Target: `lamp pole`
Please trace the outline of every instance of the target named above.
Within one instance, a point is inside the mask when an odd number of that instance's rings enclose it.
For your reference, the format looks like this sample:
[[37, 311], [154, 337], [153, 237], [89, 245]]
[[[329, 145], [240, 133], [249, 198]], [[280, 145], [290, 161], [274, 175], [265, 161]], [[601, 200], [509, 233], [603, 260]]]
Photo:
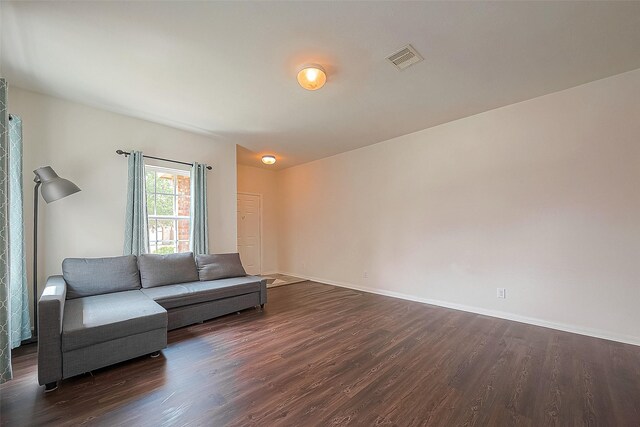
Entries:
[[34, 320], [33, 337], [34, 341], [37, 341], [38, 331], [38, 285], [37, 287], [38, 279], [38, 271], [37, 267], [38, 263], [38, 206], [39, 204], [38, 191], [42, 183], [39, 177], [37, 175], [34, 179], [35, 184], [34, 191], [34, 208], [33, 241], [33, 314]]

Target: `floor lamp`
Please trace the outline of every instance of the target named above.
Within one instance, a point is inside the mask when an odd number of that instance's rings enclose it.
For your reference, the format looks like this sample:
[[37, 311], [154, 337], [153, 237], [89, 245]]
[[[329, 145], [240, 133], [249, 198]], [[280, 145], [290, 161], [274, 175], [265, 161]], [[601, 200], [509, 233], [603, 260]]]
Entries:
[[35, 176], [34, 180], [35, 184], [34, 191], [34, 207], [33, 256], [33, 297], [34, 328], [33, 341], [37, 341], [38, 329], [38, 288], [37, 283], [38, 273], [37, 268], [38, 252], [37, 248], [38, 236], [38, 206], [39, 202], [38, 193], [39, 188], [43, 198], [48, 203], [58, 200], [80, 191], [80, 188], [70, 181], [66, 179], [59, 177], [53, 169], [49, 166], [37, 168], [34, 172]]

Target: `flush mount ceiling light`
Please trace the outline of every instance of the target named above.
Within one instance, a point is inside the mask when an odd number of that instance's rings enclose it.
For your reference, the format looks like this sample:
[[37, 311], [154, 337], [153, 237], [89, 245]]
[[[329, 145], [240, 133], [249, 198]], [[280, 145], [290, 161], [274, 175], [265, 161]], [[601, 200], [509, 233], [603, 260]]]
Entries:
[[327, 76], [325, 71], [320, 65], [314, 64], [309, 64], [302, 67], [302, 68], [298, 73], [297, 78], [298, 82], [304, 89], [312, 91], [319, 89], [326, 83]]
[[276, 160], [275, 156], [271, 155], [266, 155], [262, 156], [262, 162], [267, 165], [271, 165], [275, 163], [276, 161]]

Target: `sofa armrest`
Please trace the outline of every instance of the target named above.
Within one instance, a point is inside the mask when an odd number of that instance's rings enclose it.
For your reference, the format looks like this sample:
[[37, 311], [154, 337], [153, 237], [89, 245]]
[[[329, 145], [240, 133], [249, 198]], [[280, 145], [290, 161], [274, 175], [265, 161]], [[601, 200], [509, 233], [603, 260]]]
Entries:
[[267, 279], [262, 278], [259, 276], [247, 275], [246, 277], [254, 279], [258, 279], [255, 281], [260, 281], [260, 292], [259, 290], [260, 304], [261, 306], [265, 304], [267, 301]]
[[62, 358], [61, 337], [65, 302], [67, 289], [67, 285], [62, 276], [52, 276], [48, 278], [44, 291], [38, 302], [38, 380], [40, 385], [44, 385], [62, 379]]
[[260, 304], [263, 305], [267, 302], [267, 279], [261, 279], [260, 294]]

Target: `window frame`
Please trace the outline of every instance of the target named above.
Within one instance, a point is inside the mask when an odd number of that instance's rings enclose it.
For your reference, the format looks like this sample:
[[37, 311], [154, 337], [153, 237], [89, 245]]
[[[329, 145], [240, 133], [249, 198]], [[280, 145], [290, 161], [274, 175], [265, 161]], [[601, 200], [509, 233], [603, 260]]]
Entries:
[[[189, 231], [191, 228], [191, 220], [190, 215], [185, 216], [177, 215], [157, 215], [157, 196], [171, 196], [173, 204], [173, 212], [177, 214], [179, 197], [189, 197], [191, 203], [191, 194], [186, 195], [178, 193], [177, 183], [177, 179], [174, 178], [173, 193], [158, 192], [157, 185], [158, 173], [170, 174], [175, 177], [180, 176], [185, 176], [191, 178], [191, 174], [189, 170], [185, 170], [145, 164], [145, 199], [148, 228], [153, 220], [157, 231], [158, 227], [158, 221], [164, 220], [173, 221], [175, 232], [175, 239], [166, 239], [158, 240], [156, 231], [156, 237], [152, 242], [150, 234], [148, 238], [150, 253], [155, 253], [159, 246], [168, 246], [173, 243], [174, 253], [179, 253], [180, 243], [186, 243], [190, 248], [190, 238], [186, 240], [179, 239], [179, 231], [178, 225], [180, 220], [187, 220], [189, 225]], [[148, 172], [154, 172], [154, 187], [152, 192], [147, 192], [146, 177]], [[148, 199], [148, 195], [152, 195], [154, 207], [153, 212], [149, 212]]]

